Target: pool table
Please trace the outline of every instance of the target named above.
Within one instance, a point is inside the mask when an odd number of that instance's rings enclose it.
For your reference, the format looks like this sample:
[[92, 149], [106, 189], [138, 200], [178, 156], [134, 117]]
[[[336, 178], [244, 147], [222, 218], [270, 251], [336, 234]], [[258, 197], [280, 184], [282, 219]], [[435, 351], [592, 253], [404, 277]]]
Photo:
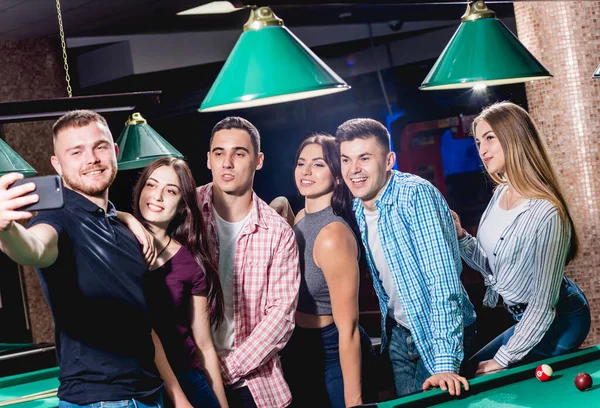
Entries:
[[[0, 402], [15, 398], [58, 388], [59, 384], [58, 376], [59, 374], [59, 367], [54, 367], [36, 371], [0, 378]], [[48, 398], [11, 405], [7, 406], [22, 408], [54, 408], [58, 406], [58, 397]]]
[[29, 347], [35, 344], [33, 343], [0, 343], [0, 355], [4, 353], [11, 352], [13, 352], [17, 350], [21, 350]]
[[[362, 407], [392, 408], [401, 407], [424, 407], [437, 406], [443, 408], [526, 408], [571, 406], [580, 408], [600, 407], [600, 346], [595, 346], [577, 352], [479, 377], [470, 381], [471, 390], [456, 398], [440, 390], [433, 390], [375, 404], [366, 404]], [[57, 388], [59, 384], [57, 367], [6, 377], [0, 379], [0, 402], [10, 399]], [[54, 408], [58, 406], [58, 398], [52, 397], [10, 406], [16, 408]], [[591, 375], [595, 383], [590, 390], [582, 392], [575, 388], [573, 381], [576, 375], [581, 372], [586, 372]], [[547, 382], [540, 382], [535, 377], [535, 369], [541, 363], [550, 364], [554, 371], [553, 377]]]
[[55, 346], [50, 343], [0, 343], [0, 377], [2, 377], [53, 367], [57, 365]]
[[[424, 392], [389, 401], [363, 405], [362, 407], [393, 408], [400, 407], [419, 407], [464, 408], [515, 408], [560, 407], [567, 406], [580, 408], [600, 407], [600, 344], [589, 348], [565, 355], [475, 378], [470, 381], [470, 391], [464, 393], [459, 397], [454, 397], [438, 389]], [[578, 390], [574, 385], [574, 379], [580, 372], [586, 372], [592, 376], [594, 383], [591, 389], [583, 392]], [[548, 364], [554, 369], [554, 374], [548, 382], [540, 382], [535, 376], [535, 370], [541, 364]]]

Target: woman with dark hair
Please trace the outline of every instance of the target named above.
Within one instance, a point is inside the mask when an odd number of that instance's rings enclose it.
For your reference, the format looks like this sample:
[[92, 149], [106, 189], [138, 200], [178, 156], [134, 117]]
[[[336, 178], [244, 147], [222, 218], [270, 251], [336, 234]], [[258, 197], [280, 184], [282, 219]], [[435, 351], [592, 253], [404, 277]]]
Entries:
[[370, 339], [358, 324], [358, 305], [360, 244], [357, 238], [357, 228], [351, 206], [352, 198], [342, 179], [340, 167], [340, 158], [334, 136], [319, 134], [307, 138], [300, 146], [296, 155], [295, 181], [300, 194], [305, 197], [305, 207], [295, 218], [293, 227], [300, 251], [301, 281], [294, 334], [281, 354], [284, 372], [292, 393], [292, 405], [300, 407], [313, 406], [331, 406], [337, 408], [362, 404], [364, 399], [361, 363], [361, 359], [374, 355]]
[[[226, 399], [217, 356], [211, 337], [211, 327], [217, 327], [223, 318], [223, 297], [216, 264], [197, 201], [195, 183], [188, 165], [181, 159], [167, 157], [158, 159], [145, 168], [136, 184], [133, 197], [134, 215], [153, 235], [158, 255], [147, 276], [146, 293], [149, 307], [155, 320], [155, 329], [163, 345], [168, 361], [191, 405], [195, 407], [228, 407]], [[119, 218], [126, 220], [129, 214], [119, 213]]]

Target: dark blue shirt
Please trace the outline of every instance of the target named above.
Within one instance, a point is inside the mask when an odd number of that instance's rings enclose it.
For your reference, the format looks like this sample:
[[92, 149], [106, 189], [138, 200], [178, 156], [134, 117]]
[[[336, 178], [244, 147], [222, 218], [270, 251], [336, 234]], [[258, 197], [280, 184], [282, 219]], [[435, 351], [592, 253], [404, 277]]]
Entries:
[[81, 405], [102, 401], [142, 398], [154, 395], [163, 385], [154, 362], [154, 349], [151, 336], [151, 321], [144, 295], [143, 282], [147, 268], [137, 241], [131, 232], [117, 220], [114, 206], [109, 202], [108, 213], [78, 193], [65, 188], [65, 205], [62, 209], [39, 212], [29, 225], [44, 224], [52, 226], [59, 235], [58, 245], [59, 253], [56, 262], [49, 267], [36, 270], [55, 321], [55, 336], [57, 355], [60, 367], [60, 383], [58, 398]]

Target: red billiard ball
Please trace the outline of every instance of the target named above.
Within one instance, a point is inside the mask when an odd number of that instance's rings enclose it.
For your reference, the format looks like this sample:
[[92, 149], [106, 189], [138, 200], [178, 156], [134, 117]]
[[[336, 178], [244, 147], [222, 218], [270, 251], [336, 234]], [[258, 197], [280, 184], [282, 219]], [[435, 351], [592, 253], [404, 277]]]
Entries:
[[592, 378], [589, 374], [585, 373], [579, 373], [575, 378], [574, 383], [577, 388], [581, 391], [583, 391], [587, 390], [591, 388], [593, 383]]
[[543, 382], [547, 381], [551, 378], [553, 374], [553, 370], [550, 366], [546, 364], [541, 364], [543, 365], [538, 366], [536, 370], [536, 378], [541, 381]]

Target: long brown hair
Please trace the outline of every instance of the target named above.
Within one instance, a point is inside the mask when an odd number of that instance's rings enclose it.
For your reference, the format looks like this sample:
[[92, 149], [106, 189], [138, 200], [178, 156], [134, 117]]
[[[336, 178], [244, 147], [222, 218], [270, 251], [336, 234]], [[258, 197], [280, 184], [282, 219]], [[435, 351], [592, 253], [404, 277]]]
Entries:
[[493, 173], [488, 172], [493, 181], [499, 184], [506, 184], [508, 179], [513, 187], [524, 197], [532, 199], [543, 199], [550, 202], [556, 207], [561, 218], [572, 230], [569, 254], [567, 258], [567, 264], [578, 254], [578, 237], [565, 199], [545, 146], [541, 138], [537, 127], [528, 113], [522, 107], [510, 102], [499, 102], [486, 107], [475, 119], [472, 126], [473, 135], [475, 135], [477, 125], [482, 121], [487, 122], [500, 142], [505, 158], [505, 174]]
[[196, 185], [189, 167], [185, 161], [177, 158], [165, 157], [156, 160], [146, 167], [140, 176], [134, 188], [133, 197], [134, 216], [147, 227], [147, 221], [142, 217], [139, 207], [141, 193], [148, 179], [154, 171], [160, 167], [165, 166], [173, 168], [179, 178], [181, 190], [181, 198], [176, 215], [171, 221], [167, 229], [167, 234], [188, 249], [198, 263], [204, 267], [208, 292], [207, 297], [207, 312], [209, 313], [211, 326], [217, 327], [223, 321], [224, 307], [223, 294], [218, 274], [218, 265], [214, 256], [215, 252], [208, 236], [206, 227], [198, 205], [196, 190]]
[[362, 274], [368, 267], [366, 260], [366, 252], [362, 244], [360, 231], [352, 208], [353, 197], [342, 176], [341, 165], [341, 159], [339, 149], [337, 145], [335, 136], [325, 133], [315, 133], [304, 140], [298, 148], [296, 153], [295, 164], [297, 164], [301, 153], [304, 148], [309, 145], [314, 144], [321, 146], [323, 153], [323, 158], [332, 175], [334, 183], [333, 194], [331, 200], [331, 206], [334, 213], [344, 219], [354, 234], [359, 252], [359, 268]]
[[352, 210], [352, 195], [342, 178], [340, 154], [336, 144], [336, 139], [331, 135], [324, 133], [317, 133], [311, 135], [303, 141], [297, 150], [296, 154], [295, 163], [297, 164], [301, 153], [306, 146], [313, 144], [319, 145], [323, 151], [323, 158], [332, 175], [334, 183], [331, 205], [335, 214], [341, 217], [351, 226], [356, 225], [356, 220]]

